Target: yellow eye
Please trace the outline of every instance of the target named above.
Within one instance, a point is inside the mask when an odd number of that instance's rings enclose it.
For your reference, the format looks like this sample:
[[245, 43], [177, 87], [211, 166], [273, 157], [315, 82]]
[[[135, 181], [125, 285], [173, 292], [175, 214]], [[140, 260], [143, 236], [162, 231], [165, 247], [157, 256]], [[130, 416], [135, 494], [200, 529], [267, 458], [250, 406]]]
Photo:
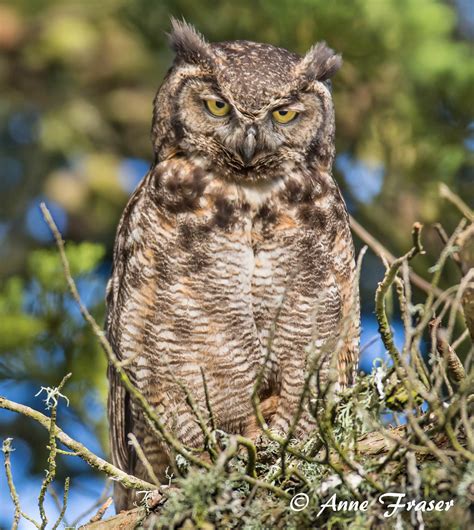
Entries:
[[224, 117], [229, 113], [231, 108], [229, 104], [221, 100], [207, 99], [205, 102], [206, 107], [212, 115], [219, 117]]
[[296, 118], [298, 114], [296, 111], [293, 111], [284, 109], [275, 110], [272, 114], [274, 120], [279, 123], [284, 124], [288, 123]]

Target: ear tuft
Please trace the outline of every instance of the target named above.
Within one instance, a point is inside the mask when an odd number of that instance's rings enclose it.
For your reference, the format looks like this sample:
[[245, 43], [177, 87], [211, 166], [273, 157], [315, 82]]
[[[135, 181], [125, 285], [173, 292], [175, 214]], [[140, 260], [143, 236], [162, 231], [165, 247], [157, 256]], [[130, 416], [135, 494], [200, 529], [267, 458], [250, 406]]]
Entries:
[[336, 54], [332, 49], [327, 46], [325, 42], [319, 42], [310, 48], [299, 64], [299, 71], [309, 80], [325, 81], [331, 78], [339, 69], [342, 65], [342, 58], [340, 54]]
[[171, 18], [172, 32], [168, 35], [171, 48], [176, 52], [176, 57], [186, 62], [193, 63], [197, 63], [206, 59], [209, 55], [209, 44], [199, 32], [191, 25], [184, 21], [180, 21], [174, 18]]

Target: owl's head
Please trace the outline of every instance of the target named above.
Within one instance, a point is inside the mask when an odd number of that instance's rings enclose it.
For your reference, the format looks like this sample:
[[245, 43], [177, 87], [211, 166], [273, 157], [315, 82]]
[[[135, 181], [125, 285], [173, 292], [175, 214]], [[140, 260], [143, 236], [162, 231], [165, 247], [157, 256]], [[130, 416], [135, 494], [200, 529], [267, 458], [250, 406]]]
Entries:
[[303, 56], [266, 44], [243, 41], [209, 43], [189, 24], [173, 20], [170, 41], [176, 55], [175, 60], [156, 96], [152, 134], [157, 161], [179, 155], [198, 159], [225, 178], [234, 180], [272, 178], [295, 166], [315, 166], [328, 169], [334, 157], [334, 115], [329, 80], [341, 65], [341, 58], [323, 43], [316, 44]]

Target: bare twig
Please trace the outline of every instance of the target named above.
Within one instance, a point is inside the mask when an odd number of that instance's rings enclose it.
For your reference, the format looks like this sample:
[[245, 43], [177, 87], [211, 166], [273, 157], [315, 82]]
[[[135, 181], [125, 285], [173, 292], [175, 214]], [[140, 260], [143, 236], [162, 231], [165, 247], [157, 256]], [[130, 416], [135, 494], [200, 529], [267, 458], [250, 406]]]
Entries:
[[375, 300], [375, 310], [379, 326], [379, 331], [385, 347], [390, 354], [396, 364], [400, 365], [400, 356], [394, 342], [393, 336], [386, 312], [385, 305], [386, 294], [392, 285], [398, 272], [404, 261], [409, 261], [416, 255], [423, 251], [420, 240], [421, 229], [422, 227], [418, 222], [413, 227], [413, 240], [414, 244], [412, 248], [403, 256], [394, 260], [387, 271], [383, 279], [379, 284], [376, 291]]
[[171, 372], [170, 373], [171, 377], [173, 378], [175, 382], [182, 390], [186, 397], [186, 401], [195, 417], [197, 422], [200, 427], [204, 437], [204, 448], [208, 451], [210, 455], [213, 459], [217, 458], [217, 452], [213, 442], [213, 438], [211, 432], [210, 432], [206, 422], [203, 417], [191, 393], [187, 387], [181, 381], [177, 380]]
[[457, 195], [452, 192], [446, 184], [440, 182], [439, 188], [440, 196], [446, 199], [452, 203], [462, 214], [469, 222], [474, 222], [474, 213], [470, 207]]
[[146, 456], [143, 450], [136, 437], [133, 433], [129, 433], [128, 436], [129, 442], [133, 447], [139, 459], [143, 465], [148, 475], [148, 478], [155, 484], [157, 488], [160, 486], [160, 482], [155, 473], [152, 466]]
[[465, 226], [466, 222], [463, 218], [458, 225], [448, 241], [435, 265], [432, 269], [434, 271], [431, 283], [431, 289], [428, 293], [428, 296], [424, 304], [424, 313], [423, 317], [418, 324], [415, 331], [415, 335], [421, 336], [421, 332], [425, 329], [432, 317], [432, 308], [435, 297], [435, 289], [438, 286], [445, 263], [449, 255], [455, 251], [454, 246], [454, 242]]
[[52, 530], [56, 530], [64, 519], [67, 508], [69, 490], [70, 484], [70, 480], [68, 476], [65, 480], [63, 498], [62, 508], [56, 521], [52, 528]]
[[13, 438], [8, 438], [3, 441], [2, 450], [4, 454], [4, 463], [7, 482], [13, 504], [15, 509], [12, 530], [17, 530], [19, 522], [22, 517], [31, 523], [37, 528], [39, 529], [41, 525], [26, 513], [22, 511], [20, 504], [20, 500], [14, 484], [11, 468], [10, 454], [13, 451], [11, 443]]
[[455, 351], [469, 336], [469, 330], [467, 329], [465, 329], [461, 335], [452, 343], [452, 347]]
[[212, 432], [213, 431], [217, 430], [216, 429], [215, 421], [213, 411], [211, 406], [210, 397], [207, 384], [205, 373], [202, 367], [200, 369], [202, 378], [205, 398], [206, 405], [209, 415], [210, 424]]
[[458, 315], [458, 312], [462, 306], [462, 302], [465, 294], [469, 289], [474, 289], [474, 268], [470, 269], [462, 279], [453, 302], [451, 306], [448, 325], [447, 330], [447, 340], [450, 341], [453, 333], [457, 315]]
[[98, 500], [95, 502], [84, 511], [77, 516], [75, 520], [71, 522], [71, 526], [74, 528], [78, 525], [80, 521], [93, 511], [96, 509], [101, 507], [110, 495], [111, 487], [111, 483], [112, 479], [108, 477], [106, 481], [105, 480], [105, 485]]
[[95, 515], [90, 519], [89, 524], [100, 521], [103, 517], [108, 508], [110, 507], [113, 501], [112, 497], [109, 497], [103, 504], [99, 509]]
[[256, 448], [252, 441], [245, 437], [240, 435], [236, 435], [236, 439], [237, 443], [245, 448], [247, 452], [247, 465], [246, 472], [250, 477], [257, 478], [255, 469], [256, 461]]
[[[448, 243], [449, 237], [441, 223], [435, 223], [433, 226], [436, 231], [438, 234], [441, 240], [444, 244], [445, 245]], [[460, 269], [462, 272], [462, 262], [460, 256], [458, 252], [454, 252], [453, 251], [452, 256], [453, 259]]]
[[19, 499], [13, 480], [11, 469], [10, 454], [12, 450], [11, 445], [12, 439], [7, 437], [3, 442], [2, 450], [4, 454], [4, 463], [7, 480], [8, 485], [11, 497], [15, 508], [13, 525], [11, 530], [16, 530], [22, 514]]
[[[370, 247], [377, 256], [385, 258], [390, 266], [397, 258], [389, 251], [360, 224], [350, 215], [350, 221], [351, 227], [354, 232], [364, 243]], [[430, 283], [410, 269], [409, 273], [410, 279], [415, 286], [427, 293], [432, 290]], [[441, 289], [435, 287], [434, 292], [437, 297], [442, 294]]]

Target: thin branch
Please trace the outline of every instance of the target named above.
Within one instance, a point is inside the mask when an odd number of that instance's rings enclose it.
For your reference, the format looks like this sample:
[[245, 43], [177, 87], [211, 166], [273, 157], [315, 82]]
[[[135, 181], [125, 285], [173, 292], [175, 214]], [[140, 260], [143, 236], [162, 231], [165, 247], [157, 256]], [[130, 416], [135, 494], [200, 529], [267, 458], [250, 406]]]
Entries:
[[152, 466], [146, 456], [143, 450], [136, 437], [133, 433], [129, 433], [128, 436], [129, 442], [134, 449], [139, 459], [143, 465], [147, 473], [150, 480], [155, 484], [156, 484], [157, 489], [161, 484], [155, 473]]
[[214, 446], [213, 442], [213, 438], [207, 426], [206, 422], [202, 416], [196, 403], [189, 389], [170, 372], [170, 374], [175, 382], [181, 389], [184, 393], [186, 397], [186, 401], [192, 412], [196, 418], [197, 422], [200, 427], [204, 437], [204, 448], [208, 451], [210, 455], [213, 459], [217, 458], [217, 452]]
[[455, 350], [470, 336], [469, 331], [468, 329], [465, 329], [461, 335], [452, 343], [452, 348]]
[[[52, 530], [56, 530], [60, 526], [59, 525], [63, 520], [64, 519], [67, 508], [68, 497], [70, 484], [70, 478], [68, 477], [65, 479], [64, 490], [62, 508], [58, 517], [52, 529]], [[68, 526], [67, 523], [66, 526]]]
[[447, 329], [447, 340], [450, 341], [453, 333], [457, 315], [460, 310], [462, 306], [462, 302], [464, 295], [468, 290], [474, 288], [474, 268], [471, 268], [462, 279], [451, 307]]
[[8, 438], [3, 441], [2, 450], [4, 454], [4, 463], [7, 482], [11, 498], [15, 508], [13, 525], [12, 526], [12, 530], [17, 530], [19, 522], [22, 517], [31, 523], [38, 529], [42, 526], [26, 513], [21, 510], [19, 497], [15, 487], [11, 470], [11, 466], [10, 455], [13, 450], [11, 444], [13, 438]]
[[[157, 486], [126, 473], [93, 453], [83, 445], [72, 438], [63, 431], [58, 426], [54, 426], [54, 435], [60, 442], [73, 451], [93, 468], [106, 474], [121, 483], [124, 487], [145, 490], [155, 490]], [[0, 396], [0, 408], [12, 411], [33, 419], [49, 431], [51, 428], [51, 423], [50, 418], [39, 412], [27, 406], [12, 401]]]
[[[435, 223], [433, 226], [444, 245], [448, 244], [449, 237], [441, 223]], [[460, 256], [458, 252], [453, 252], [452, 257], [455, 262], [462, 272], [462, 261]]]
[[256, 448], [254, 444], [250, 439], [240, 435], [236, 435], [236, 440], [238, 444], [243, 446], [247, 452], [247, 465], [246, 472], [249, 477], [257, 478], [255, 469], [256, 461]]
[[209, 415], [211, 430], [214, 431], [216, 430], [216, 426], [213, 411], [211, 405], [207, 382], [205, 375], [205, 373], [202, 367], [200, 367], [201, 374], [203, 383], [204, 392], [206, 405]]
[[110, 507], [113, 501], [112, 497], [109, 497], [103, 504], [99, 509], [97, 513], [90, 519], [89, 524], [100, 521], [103, 517], [108, 508]]
[[457, 195], [452, 192], [446, 184], [440, 182], [439, 188], [440, 196], [446, 199], [454, 205], [462, 214], [469, 222], [474, 222], [474, 213], [472, 209]]
[[12, 438], [6, 438], [3, 442], [2, 450], [4, 454], [4, 463], [6, 476], [11, 498], [13, 502], [15, 510], [14, 515], [14, 519], [12, 527], [12, 530], [16, 530], [21, 517], [21, 510], [19, 498], [14, 484], [11, 469], [10, 454], [13, 449], [11, 447]]
[[71, 525], [74, 529], [78, 525], [80, 521], [88, 515], [94, 510], [101, 507], [109, 496], [111, 488], [111, 482], [112, 478], [108, 477], [105, 483], [105, 485], [98, 500], [95, 502], [84, 511], [78, 515], [74, 521], [72, 521]]
[[[350, 215], [350, 224], [353, 231], [364, 243], [370, 247], [375, 254], [381, 258], [385, 257], [390, 266], [397, 258], [373, 236], [359, 223]], [[428, 294], [432, 288], [430, 283], [410, 269], [409, 273], [410, 279], [414, 285]], [[436, 287], [434, 290], [435, 295], [439, 297], [442, 293], [442, 290]]]
[[414, 246], [403, 256], [394, 260], [386, 272], [384, 277], [377, 287], [375, 298], [375, 310], [379, 326], [379, 332], [386, 349], [390, 354], [396, 364], [400, 365], [400, 355], [395, 345], [392, 332], [385, 308], [385, 299], [388, 291], [391, 287], [400, 268], [405, 261], [411, 260], [414, 256], [423, 251], [420, 240], [421, 229], [422, 227], [419, 223], [415, 223], [413, 227], [413, 238]]
[[455, 251], [454, 244], [455, 241], [466, 225], [466, 221], [463, 219], [458, 225], [448, 241], [435, 265], [432, 269], [434, 272], [431, 284], [431, 289], [428, 293], [428, 296], [424, 305], [424, 314], [416, 328], [415, 335], [421, 336], [421, 333], [428, 324], [432, 317], [432, 308], [435, 297], [435, 290], [438, 286], [445, 263], [449, 255]]

